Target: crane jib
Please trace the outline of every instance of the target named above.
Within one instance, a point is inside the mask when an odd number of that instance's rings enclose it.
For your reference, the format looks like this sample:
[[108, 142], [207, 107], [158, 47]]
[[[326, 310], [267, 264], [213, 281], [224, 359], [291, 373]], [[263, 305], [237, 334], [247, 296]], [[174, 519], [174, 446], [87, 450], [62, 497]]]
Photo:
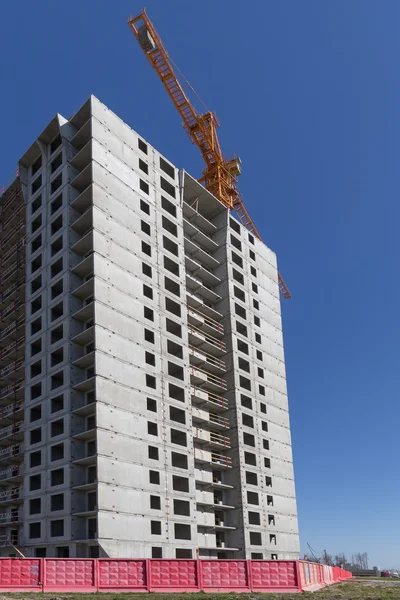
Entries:
[[[219, 123], [214, 113], [208, 112], [200, 114], [188, 98], [174, 70], [167, 52], [162, 41], [144, 10], [138, 17], [129, 19], [128, 23], [140, 46], [152, 66], [157, 72], [166, 90], [182, 118], [184, 128], [193, 144], [197, 145], [201, 153], [206, 166], [199, 181], [229, 209], [234, 210], [241, 223], [254, 234], [257, 239], [261, 238], [243, 203], [237, 187], [237, 177], [241, 174], [240, 159], [236, 158], [229, 160], [223, 156], [216, 130]], [[279, 288], [284, 298], [291, 298], [290, 293], [280, 274], [278, 274]]]

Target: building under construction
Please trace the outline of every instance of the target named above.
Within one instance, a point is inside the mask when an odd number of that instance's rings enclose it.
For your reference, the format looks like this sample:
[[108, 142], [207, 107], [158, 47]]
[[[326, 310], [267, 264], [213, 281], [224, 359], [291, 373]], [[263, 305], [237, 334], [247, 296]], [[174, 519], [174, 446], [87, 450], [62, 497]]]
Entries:
[[278, 273], [275, 254], [235, 218], [232, 211], [185, 171], [176, 167], [93, 96], [68, 120], [57, 114], [19, 161], [19, 178], [1, 195], [0, 331], [1, 383], [0, 516], [1, 556], [16, 554], [16, 547], [27, 556], [90, 557], [189, 557], [291, 559], [299, 556], [298, 531], [281, 323]]

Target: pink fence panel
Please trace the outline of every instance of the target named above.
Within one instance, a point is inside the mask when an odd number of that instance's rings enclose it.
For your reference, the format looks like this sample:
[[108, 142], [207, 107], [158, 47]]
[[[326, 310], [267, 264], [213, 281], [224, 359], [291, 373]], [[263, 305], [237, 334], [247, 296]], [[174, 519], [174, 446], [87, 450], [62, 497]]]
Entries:
[[352, 573], [343, 569], [339, 567], [334, 567], [334, 573], [335, 581], [340, 581], [352, 578]]
[[325, 584], [325, 578], [324, 565], [319, 565], [319, 577], [321, 586], [324, 586]]
[[338, 576], [340, 580], [345, 580], [352, 577], [352, 574], [349, 572], [341, 568], [338, 568]]
[[335, 581], [333, 575], [333, 568], [325, 565], [323, 566], [324, 572], [324, 584], [326, 585], [330, 585]]
[[98, 590], [104, 590], [147, 591], [147, 572], [145, 559], [98, 559]]
[[95, 576], [97, 571], [96, 566], [96, 559], [49, 559], [44, 559], [44, 578], [43, 576], [44, 591], [95, 591], [97, 584]]
[[312, 581], [314, 586], [320, 586], [320, 565], [318, 564], [312, 564]]
[[41, 591], [41, 580], [42, 564], [41, 559], [26, 559], [2, 558], [0, 561], [0, 589], [3, 591], [10, 589], [18, 591], [18, 589], [24, 590], [31, 589], [31, 591]]
[[190, 560], [178, 559], [170, 560], [166, 559], [162, 560], [150, 559], [148, 562], [148, 587], [149, 591], [198, 591], [200, 588], [199, 583], [198, 564], [198, 560]]
[[310, 574], [309, 563], [307, 562], [303, 562], [299, 561], [298, 563], [298, 567], [300, 583], [300, 588], [303, 589], [310, 584], [311, 579], [310, 578]]
[[296, 561], [263, 561], [251, 560], [249, 563], [251, 587], [252, 591], [285, 591], [292, 592], [297, 590], [299, 585], [296, 565]]
[[247, 562], [244, 560], [209, 560], [198, 560], [201, 579], [201, 587], [203, 590], [228, 591], [241, 591], [250, 589]]
[[153, 591], [186, 592], [203, 590], [216, 592], [231, 591], [280, 592], [313, 591], [325, 585], [351, 578], [352, 574], [340, 568], [298, 561], [226, 560], [206, 560], [106, 559], [38, 559], [0, 558], [0, 591], [35, 591], [84, 592], [105, 591]]
[[322, 574], [320, 569], [321, 565], [307, 562], [299, 561], [300, 585], [300, 591], [313, 591], [317, 590], [325, 584], [321, 582]]

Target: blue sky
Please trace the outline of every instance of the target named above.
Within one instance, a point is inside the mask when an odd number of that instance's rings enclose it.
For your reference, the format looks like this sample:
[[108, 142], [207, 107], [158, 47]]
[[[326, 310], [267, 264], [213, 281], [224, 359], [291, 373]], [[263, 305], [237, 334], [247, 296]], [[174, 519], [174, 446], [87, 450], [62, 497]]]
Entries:
[[[200, 2], [148, 0], [147, 9], [173, 58], [221, 122], [220, 139], [226, 154], [237, 153], [242, 159], [241, 191], [265, 242], [277, 252], [281, 271], [294, 297], [283, 305], [284, 330], [302, 550], [307, 542], [318, 551], [369, 552], [371, 565], [400, 567], [399, 462], [399, 254], [400, 70], [399, 2], [367, 0], [260, 0], [244, 3], [238, 0], [204, 0]], [[180, 126], [180, 120], [157, 77], [144, 58], [126, 23], [128, 15], [140, 13], [142, 0], [39, 2], [0, 2], [0, 20], [2, 30], [0, 124], [0, 183], [8, 183], [22, 154], [57, 111], [70, 117], [92, 92], [175, 163], [197, 176], [203, 167], [197, 149], [191, 146]]]

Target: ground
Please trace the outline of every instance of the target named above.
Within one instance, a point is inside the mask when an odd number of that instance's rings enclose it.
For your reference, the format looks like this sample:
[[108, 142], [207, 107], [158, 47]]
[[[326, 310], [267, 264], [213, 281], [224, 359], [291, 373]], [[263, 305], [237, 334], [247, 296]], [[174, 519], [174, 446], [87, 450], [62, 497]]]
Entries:
[[258, 594], [254, 593], [234, 594], [208, 594], [201, 592], [197, 594], [169, 594], [163, 593], [153, 594], [127, 593], [119, 594], [113, 593], [101, 594], [60, 594], [18, 593], [0, 594], [0, 600], [131, 600], [263, 600], [296, 600], [305, 599], [312, 600], [400, 600], [400, 581], [386, 580], [354, 580], [331, 586], [314, 593], [294, 594]]

